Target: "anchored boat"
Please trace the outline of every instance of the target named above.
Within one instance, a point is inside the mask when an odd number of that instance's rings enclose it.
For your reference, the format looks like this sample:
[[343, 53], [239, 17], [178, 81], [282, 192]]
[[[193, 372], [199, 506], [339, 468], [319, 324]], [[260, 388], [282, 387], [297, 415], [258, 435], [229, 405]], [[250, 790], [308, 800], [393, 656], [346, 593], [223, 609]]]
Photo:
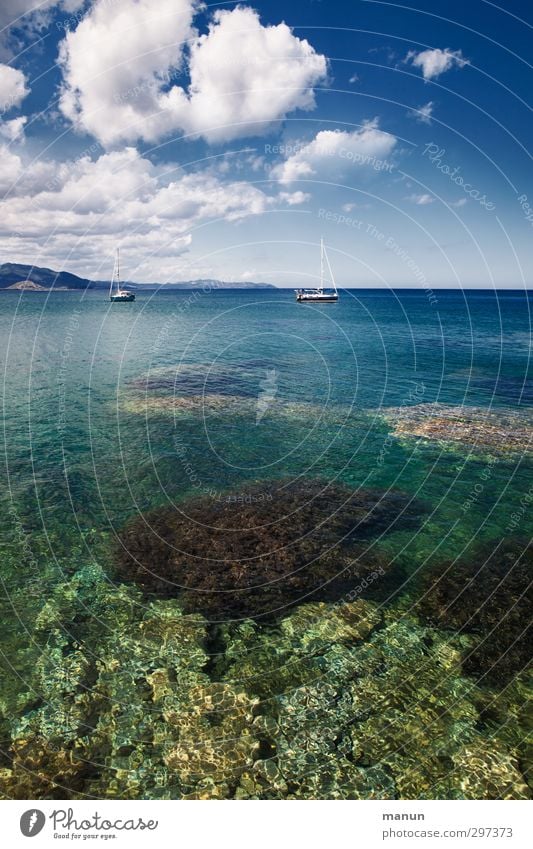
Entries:
[[120, 289], [120, 262], [119, 249], [117, 248], [115, 264], [111, 282], [109, 295], [110, 301], [117, 302], [128, 302], [135, 301], [135, 294], [124, 289]]
[[[312, 289], [299, 289], [295, 290], [296, 298], [297, 302], [330, 303], [338, 301], [338, 293], [332, 270], [324, 243], [321, 237], [320, 286]], [[324, 277], [325, 265], [327, 265], [331, 282], [333, 288], [324, 289]]]

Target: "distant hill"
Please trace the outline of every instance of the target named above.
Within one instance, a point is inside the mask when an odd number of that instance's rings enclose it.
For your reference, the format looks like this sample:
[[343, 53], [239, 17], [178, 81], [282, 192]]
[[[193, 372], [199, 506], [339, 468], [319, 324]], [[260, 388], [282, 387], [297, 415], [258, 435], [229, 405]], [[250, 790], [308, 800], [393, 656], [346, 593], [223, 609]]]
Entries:
[[[0, 266], [0, 289], [14, 288], [17, 284], [27, 284], [32, 283], [45, 290], [56, 289], [83, 289], [94, 287], [94, 282], [81, 278], [76, 275], [66, 272], [57, 272], [49, 269], [14, 263], [5, 263]], [[30, 288], [26, 285], [21, 288]]]
[[[109, 281], [93, 281], [68, 272], [59, 272], [49, 269], [14, 263], [5, 263], [0, 265], [0, 289], [10, 289], [34, 291], [96, 289], [107, 289], [110, 285]], [[215, 280], [194, 280], [184, 282], [161, 285], [157, 284], [123, 283], [122, 288], [130, 289], [137, 292], [156, 290], [160, 288], [165, 291], [208, 289], [272, 289], [277, 288], [271, 284], [248, 282], [227, 282]]]
[[18, 282], [6, 287], [6, 288], [10, 290], [25, 291], [49, 291], [45, 287], [30, 280]]

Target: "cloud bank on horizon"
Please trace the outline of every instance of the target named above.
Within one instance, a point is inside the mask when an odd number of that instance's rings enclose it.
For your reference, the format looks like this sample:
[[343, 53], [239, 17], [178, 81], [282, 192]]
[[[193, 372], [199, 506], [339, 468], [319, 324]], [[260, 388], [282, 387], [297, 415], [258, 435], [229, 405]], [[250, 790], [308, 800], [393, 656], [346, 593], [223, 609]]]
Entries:
[[[500, 144], [502, 124], [473, 96], [485, 80], [465, 46], [442, 47], [414, 37], [400, 52], [389, 47], [396, 34], [380, 36], [381, 45], [367, 35], [364, 20], [348, 42], [331, 27], [345, 7], [337, 2], [308, 12], [309, 28], [296, 31], [272, 2], [254, 8], [241, 4], [211, 11], [197, 0], [66, 0], [37, 3], [9, 0], [0, 9], [0, 148], [1, 234], [5, 259], [64, 267], [87, 276], [102, 276], [117, 243], [124, 247], [132, 279], [163, 282], [202, 276], [284, 283], [269, 261], [272, 254], [260, 245], [294, 241], [291, 249], [282, 248], [276, 268], [294, 265], [308, 271], [309, 249], [328, 222], [327, 240], [338, 248], [342, 282], [409, 284], [405, 262], [400, 266], [383, 246], [389, 233], [411, 254], [423, 252], [439, 283], [474, 285], [499, 268], [490, 265], [501, 220], [481, 209], [473, 192], [498, 195], [516, 212], [505, 193], [517, 188], [517, 180], [493, 154], [489, 126]], [[479, 140], [473, 116], [486, 124], [484, 139]], [[443, 152], [440, 157], [423, 155], [429, 143]], [[506, 145], [518, 134], [507, 130]]]

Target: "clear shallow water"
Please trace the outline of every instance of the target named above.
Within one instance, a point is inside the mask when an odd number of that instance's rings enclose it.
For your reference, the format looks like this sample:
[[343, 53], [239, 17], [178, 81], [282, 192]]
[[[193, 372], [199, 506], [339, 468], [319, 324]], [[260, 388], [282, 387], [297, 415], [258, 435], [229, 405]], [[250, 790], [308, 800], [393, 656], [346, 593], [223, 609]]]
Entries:
[[[226, 493], [238, 497], [251, 482], [303, 477], [332, 480], [356, 487], [400, 490], [424, 505], [420, 527], [381, 534], [374, 545], [393, 557], [413, 580], [434, 562], [470, 554], [480, 542], [495, 545], [508, 535], [515, 515], [512, 536], [529, 537], [532, 525], [523, 501], [531, 486], [531, 460], [527, 454], [499, 454], [495, 463], [480, 446], [464, 444], [449, 448], [432, 441], [414, 442], [393, 438], [380, 409], [435, 403], [520, 412], [528, 410], [533, 399], [530, 369], [530, 300], [521, 293], [436, 293], [436, 303], [420, 292], [348, 292], [337, 305], [296, 305], [291, 291], [174, 293], [140, 296], [134, 304], [110, 305], [102, 293], [0, 294], [0, 336], [5, 367], [3, 398], [5, 451], [3, 529], [5, 541], [3, 622], [5, 715], [3, 737], [14, 738], [40, 722], [39, 735], [53, 734], [42, 716], [43, 706], [68, 697], [52, 672], [71, 662], [79, 645], [95, 657], [100, 611], [90, 606], [104, 586], [119, 594], [106, 600], [107, 615], [122, 593], [107, 581], [115, 536], [130, 518], [195, 496]], [[107, 765], [84, 779], [75, 792], [109, 795], [112, 754], [101, 755]], [[82, 606], [73, 612], [63, 601], [37, 635], [34, 622], [53, 597], [66, 595]], [[55, 662], [35, 675], [35, 665], [56, 630], [62, 633]], [[67, 723], [52, 732], [60, 737], [59, 749], [82, 734], [79, 726], [67, 733]], [[120, 640], [121, 624], [103, 617], [102, 631]], [[275, 643], [277, 636], [261, 633], [248, 644], [263, 656], [262, 638]], [[164, 775], [162, 796], [184, 793]], [[137, 778], [138, 796], [160, 793]], [[221, 652], [228, 654], [241, 637], [232, 632]], [[216, 786], [230, 788], [221, 795], [235, 795], [237, 783], [220, 780]], [[132, 618], [142, 616], [144, 602], [134, 597]], [[295, 795], [311, 797], [312, 791], [303, 783]], [[390, 794], [407, 793], [398, 778]], [[392, 608], [405, 626], [400, 599]], [[370, 789], [384, 779], [364, 775]], [[338, 782], [356, 793], [348, 776]], [[97, 589], [86, 576], [98, 572]], [[6, 764], [12, 769], [12, 754], [6, 746]], [[444, 784], [441, 795], [457, 792]], [[117, 792], [132, 793], [127, 782]], [[219, 679], [229, 674], [227, 661]]]

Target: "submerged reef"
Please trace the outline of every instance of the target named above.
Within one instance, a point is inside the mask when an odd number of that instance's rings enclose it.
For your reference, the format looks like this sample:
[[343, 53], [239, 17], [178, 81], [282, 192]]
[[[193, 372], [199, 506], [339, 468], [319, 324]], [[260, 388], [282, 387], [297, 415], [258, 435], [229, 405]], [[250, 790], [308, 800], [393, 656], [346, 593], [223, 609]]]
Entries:
[[[4, 691], [0, 707], [0, 796], [19, 799], [530, 799], [526, 778], [532, 763], [527, 710], [528, 680], [515, 650], [526, 651], [527, 637], [516, 640], [530, 613], [521, 607], [531, 552], [518, 539], [470, 556], [474, 568], [460, 560], [458, 585], [440, 596], [455, 569], [438, 568], [427, 575], [419, 605], [413, 603], [412, 588], [384, 604], [381, 600], [404, 572], [377, 551], [397, 540], [386, 533], [419, 525], [422, 509], [403, 494], [361, 490], [314, 481], [270, 482], [215, 499], [201, 499], [151, 513], [130, 523], [121, 533], [143, 555], [153, 553], [151, 577], [142, 571], [114, 584], [97, 562], [109, 563], [114, 545], [102, 537], [87, 550], [73, 547], [61, 578], [34, 566], [17, 582], [32, 600], [23, 643], [8, 643], [12, 690]], [[495, 636], [494, 656], [514, 663], [494, 677], [478, 673]], [[206, 582], [218, 563], [237, 589], [220, 593]], [[250, 584], [263, 569], [276, 575], [271, 596]], [[196, 582], [192, 589], [172, 586], [175, 555], [181, 575]], [[252, 562], [250, 581], [232, 570]], [[517, 610], [510, 640], [505, 612]], [[183, 528], [187, 544], [176, 551], [176, 531]], [[476, 615], [462, 626], [461, 604]], [[217, 545], [232, 555], [222, 563]], [[245, 539], [245, 560], [236, 542]], [[131, 569], [131, 555], [118, 555]], [[153, 569], [160, 557], [167, 571]], [[315, 552], [309, 573], [309, 551]], [[501, 610], [488, 606], [498, 599]]]
[[223, 395], [249, 397], [256, 395], [255, 387], [250, 385], [250, 375], [245, 369], [214, 363], [208, 364], [198, 363], [194, 364], [180, 363], [173, 367], [163, 367], [151, 369], [148, 373], [130, 379], [127, 383], [128, 388], [150, 395], [164, 395], [171, 394], [177, 396]]
[[366, 588], [390, 591], [390, 584], [380, 580], [393, 569], [400, 575], [400, 568], [363, 542], [371, 537], [408, 527], [418, 527], [422, 505], [403, 493], [377, 490], [353, 490], [343, 485], [311, 480], [279, 481], [248, 486], [238, 497], [230, 495], [193, 500], [134, 518], [120, 533], [114, 576], [121, 580], [134, 583], [147, 593], [162, 597], [179, 597], [185, 611], [199, 611], [212, 620], [279, 615], [289, 605], [305, 600], [338, 598], [365, 582]]
[[122, 396], [122, 408], [125, 412], [137, 414], [164, 413], [184, 413], [228, 411], [235, 415], [245, 414], [254, 406], [257, 390], [250, 383], [249, 377], [239, 369], [217, 364], [193, 364], [181, 363], [173, 367], [156, 368], [147, 373], [131, 379], [126, 383], [126, 391]]
[[256, 401], [239, 396], [232, 396], [224, 394], [207, 393], [206, 394], [175, 396], [143, 396], [137, 395], [123, 396], [121, 402], [121, 409], [124, 413], [145, 416], [159, 415], [176, 417], [190, 414], [197, 415], [207, 414], [212, 415], [221, 414], [233, 416], [255, 416]]
[[531, 623], [531, 612], [533, 605], [533, 549], [530, 541], [510, 538], [497, 545], [485, 546], [471, 552], [464, 558], [456, 562], [440, 564], [425, 577], [419, 607], [422, 614], [438, 626], [466, 632], [472, 632], [475, 637], [463, 663], [466, 672], [495, 685], [508, 683], [530, 663], [533, 630]]
[[[138, 393], [125, 393], [121, 396], [120, 408], [123, 413], [144, 416], [160, 416], [185, 417], [189, 415], [219, 415], [230, 418], [241, 417], [256, 419], [258, 411], [258, 398], [222, 393], [208, 392], [194, 395], [142, 395]], [[280, 419], [308, 419], [313, 422], [324, 413], [322, 408], [308, 403], [275, 397], [268, 400], [268, 416]]]
[[391, 425], [393, 434], [399, 438], [418, 438], [437, 442], [444, 447], [459, 445], [475, 446], [485, 453], [508, 454], [528, 452], [532, 450], [532, 434], [533, 414], [529, 411], [520, 411], [505, 409], [489, 411], [485, 408], [462, 406], [449, 406], [438, 403], [424, 403], [411, 406], [384, 408], [375, 411]]
[[[275, 629], [259, 629], [225, 674], [261, 696], [262, 715], [256, 719], [273, 753], [267, 764], [259, 763], [242, 777], [236, 798], [357, 798], [528, 798], [529, 791], [519, 767], [520, 753], [497, 740], [487, 742], [479, 732], [475, 685], [461, 676], [460, 653], [434, 631], [420, 626], [415, 618], [391, 613], [380, 614], [373, 603], [361, 600], [351, 605], [350, 616], [365, 623], [359, 635], [345, 626], [346, 611], [324, 605], [320, 616], [310, 616], [309, 605], [301, 606]], [[332, 618], [328, 634], [321, 623], [324, 617]]]
[[[233, 364], [211, 363], [180, 363], [171, 367], [156, 368], [128, 380], [120, 394], [120, 410], [132, 415], [184, 417], [198, 415], [249, 418], [260, 421], [267, 410], [269, 417], [296, 419], [304, 417], [314, 422], [325, 413], [324, 407], [310, 402], [301, 383], [294, 381], [293, 369], [282, 364], [259, 360]], [[330, 410], [329, 417], [335, 419]]]
[[32, 638], [41, 642], [41, 656], [29, 678], [18, 716], [8, 716], [0, 772], [0, 792], [4, 798], [65, 799], [310, 799], [529, 798], [525, 777], [525, 715], [515, 712], [513, 730], [506, 723], [523, 683], [518, 678], [504, 694], [480, 689], [461, 670], [461, 651], [441, 633], [397, 609], [384, 610], [370, 600], [303, 604], [278, 620], [263, 626], [252, 620], [222, 625], [214, 644], [211, 627], [200, 614], [184, 614], [177, 599], [157, 600], [144, 605], [135, 587], [112, 587], [99, 569], [86, 567], [58, 588], [38, 618]]

